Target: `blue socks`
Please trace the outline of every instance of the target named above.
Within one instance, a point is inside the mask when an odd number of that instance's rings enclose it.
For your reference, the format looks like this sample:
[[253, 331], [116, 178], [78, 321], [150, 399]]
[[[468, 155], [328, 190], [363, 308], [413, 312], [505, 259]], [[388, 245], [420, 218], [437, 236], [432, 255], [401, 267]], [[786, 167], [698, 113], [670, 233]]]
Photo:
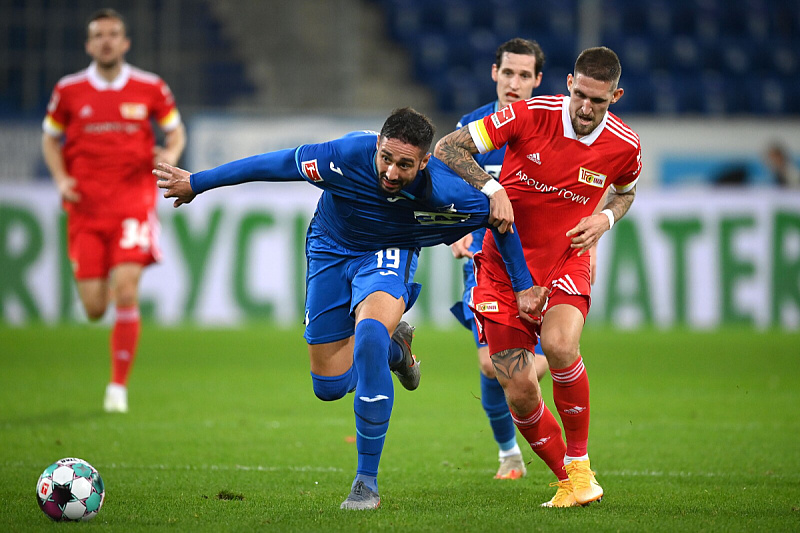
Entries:
[[388, 362], [391, 339], [387, 330], [378, 320], [366, 319], [359, 322], [355, 330], [354, 365], [359, 377], [355, 392], [354, 407], [357, 436], [356, 441], [358, 452], [358, 466], [356, 480], [361, 480], [372, 490], [377, 491], [377, 480], [378, 468], [393, 406], [394, 392], [393, 384]]
[[501, 451], [506, 451], [512, 449], [516, 444], [515, 426], [511, 417], [502, 387], [496, 379], [490, 379], [480, 372], [481, 392], [481, 403], [490, 423], [494, 437]]
[[343, 397], [355, 388], [359, 377], [352, 367], [343, 374], [339, 376], [323, 376], [317, 375], [311, 372], [312, 382], [315, 395], [320, 399], [324, 401], [331, 401], [339, 399]]
[[403, 351], [402, 347], [399, 343], [394, 341], [390, 339], [389, 354], [388, 360], [390, 367], [396, 364], [401, 362], [403, 358]]

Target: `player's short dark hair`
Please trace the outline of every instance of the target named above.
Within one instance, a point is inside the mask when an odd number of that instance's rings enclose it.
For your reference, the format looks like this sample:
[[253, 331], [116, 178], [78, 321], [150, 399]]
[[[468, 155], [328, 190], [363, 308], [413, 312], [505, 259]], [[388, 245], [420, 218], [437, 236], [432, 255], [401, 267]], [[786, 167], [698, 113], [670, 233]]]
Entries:
[[581, 74], [595, 80], [606, 82], [612, 82], [612, 89], [616, 89], [618, 83], [621, 75], [621, 64], [616, 53], [607, 47], [595, 47], [584, 50], [577, 58], [574, 68], [574, 75]]
[[395, 109], [386, 120], [380, 132], [381, 138], [392, 139], [396, 139], [416, 147], [427, 153], [431, 145], [435, 132], [435, 128], [431, 120], [426, 116], [409, 107]]
[[504, 53], [510, 53], [522, 55], [532, 55], [535, 59], [535, 69], [534, 73], [537, 77], [541, 72], [545, 63], [545, 54], [537, 41], [520, 38], [514, 38], [499, 46], [496, 51], [495, 64], [499, 69], [501, 65]]
[[111, 8], [103, 8], [94, 12], [88, 19], [86, 24], [87, 28], [87, 36], [88, 34], [88, 28], [91, 23], [97, 20], [105, 19], [109, 18], [118, 20], [122, 23], [123, 29], [123, 33], [126, 34], [127, 24], [125, 18], [117, 11]]

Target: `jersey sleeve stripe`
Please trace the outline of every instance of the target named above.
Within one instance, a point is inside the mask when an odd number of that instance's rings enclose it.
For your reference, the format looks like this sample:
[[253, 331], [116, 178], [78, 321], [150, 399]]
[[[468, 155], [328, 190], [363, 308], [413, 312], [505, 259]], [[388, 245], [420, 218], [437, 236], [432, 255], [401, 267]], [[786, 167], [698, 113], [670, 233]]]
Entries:
[[638, 144], [640, 140], [639, 136], [633, 130], [629, 128], [615, 117], [610, 115], [607, 124], [609, 127], [613, 127], [620, 135], [623, 135], [632, 140]]
[[550, 95], [543, 96], [538, 96], [527, 100], [528, 105], [535, 104], [551, 104], [561, 106], [563, 98], [558, 96]]
[[496, 149], [488, 135], [483, 119], [480, 119], [472, 122], [468, 125], [470, 133], [480, 153], [483, 154], [495, 149]]
[[158, 75], [151, 72], [146, 71], [136, 67], [131, 66], [130, 71], [131, 78], [135, 79], [142, 82], [155, 85], [159, 83], [160, 79]]
[[51, 136], [56, 137], [61, 137], [64, 131], [64, 126], [51, 117], [48, 113], [44, 118], [42, 127], [44, 132]]
[[78, 83], [85, 82], [88, 78], [88, 68], [80, 71], [63, 77], [58, 81], [57, 86], [59, 89], [63, 89], [64, 87]]
[[638, 142], [632, 139], [625, 134], [619, 131], [611, 122], [607, 122], [606, 126], [610, 132], [637, 149], [639, 148]]
[[625, 193], [631, 190], [635, 186], [638, 181], [638, 177], [629, 183], [624, 185], [612, 184], [612, 186], [617, 193]]
[[611, 127], [620, 134], [638, 143], [639, 141], [639, 136], [633, 131], [627, 128], [623, 124], [618, 121], [610, 120], [606, 122], [608, 126]]
[[173, 108], [166, 116], [159, 121], [159, 124], [163, 131], [168, 132], [175, 130], [179, 126], [181, 122], [181, 118], [179, 113], [177, 109]]
[[609, 113], [609, 121], [617, 125], [620, 129], [622, 131], [626, 132], [633, 137], [639, 140], [639, 137], [633, 129], [628, 126], [620, 119], [616, 115]]

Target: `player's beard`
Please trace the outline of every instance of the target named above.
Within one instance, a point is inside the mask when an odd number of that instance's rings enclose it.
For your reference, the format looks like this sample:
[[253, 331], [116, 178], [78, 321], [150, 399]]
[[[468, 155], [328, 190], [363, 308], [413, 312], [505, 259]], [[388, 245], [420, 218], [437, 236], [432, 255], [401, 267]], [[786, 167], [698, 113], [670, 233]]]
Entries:
[[576, 115], [572, 120], [573, 128], [576, 134], [582, 136], [586, 136], [592, 133], [597, 126], [597, 125], [593, 119], [590, 124], [586, 125], [580, 122], [580, 118]]

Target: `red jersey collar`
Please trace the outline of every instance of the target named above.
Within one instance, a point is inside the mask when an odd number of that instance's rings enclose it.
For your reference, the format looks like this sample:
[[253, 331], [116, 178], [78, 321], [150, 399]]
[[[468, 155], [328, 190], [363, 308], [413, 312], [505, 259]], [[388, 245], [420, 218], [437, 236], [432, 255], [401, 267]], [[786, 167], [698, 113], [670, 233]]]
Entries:
[[117, 77], [113, 80], [109, 82], [99, 74], [97, 64], [94, 60], [87, 69], [87, 73], [89, 82], [96, 90], [100, 91], [111, 90], [118, 91], [125, 87], [131, 75], [131, 66], [124, 62]]
[[591, 146], [593, 142], [597, 139], [605, 128], [608, 117], [608, 112], [606, 112], [600, 123], [594, 131], [589, 135], [578, 139], [571, 122], [569, 111], [569, 106], [570, 96], [564, 96], [562, 103], [562, 122], [565, 137], [576, 140], [588, 146]]

